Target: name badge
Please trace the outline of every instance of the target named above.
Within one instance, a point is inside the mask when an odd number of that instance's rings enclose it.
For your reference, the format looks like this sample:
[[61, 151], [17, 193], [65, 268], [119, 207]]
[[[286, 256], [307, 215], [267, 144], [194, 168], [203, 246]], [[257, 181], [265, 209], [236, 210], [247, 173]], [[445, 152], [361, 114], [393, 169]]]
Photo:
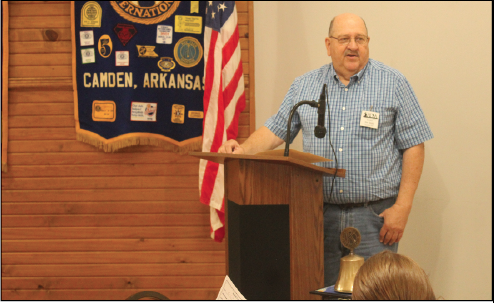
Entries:
[[159, 44], [172, 44], [173, 28], [172, 26], [162, 25], [158, 25], [157, 28], [157, 32], [156, 43]]
[[91, 30], [87, 31], [81, 31], [80, 34], [80, 42], [81, 46], [89, 46], [94, 45], [94, 40], [93, 31]]
[[360, 126], [367, 127], [375, 129], [378, 129], [379, 122], [379, 118], [380, 114], [375, 112], [369, 111], [362, 111], [361, 116], [360, 122]]

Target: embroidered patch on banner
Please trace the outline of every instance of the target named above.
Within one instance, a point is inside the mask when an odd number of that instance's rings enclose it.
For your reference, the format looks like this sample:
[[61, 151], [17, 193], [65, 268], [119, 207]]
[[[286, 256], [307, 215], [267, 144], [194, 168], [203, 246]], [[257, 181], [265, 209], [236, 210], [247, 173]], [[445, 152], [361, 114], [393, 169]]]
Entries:
[[130, 24], [123, 24], [119, 23], [114, 27], [114, 31], [123, 45], [124, 46], [136, 35], [137, 31], [134, 25]]
[[202, 32], [202, 17], [176, 15], [175, 18], [175, 31], [177, 32], [188, 33], [201, 34]]
[[97, 2], [93, 1], [87, 1], [83, 6], [81, 10], [81, 27], [101, 27], [102, 10], [100, 5]]
[[94, 42], [93, 31], [91, 30], [87, 31], [81, 31], [80, 34], [80, 45], [83, 46], [89, 46], [94, 45]]
[[199, 1], [190, 1], [190, 13], [199, 13]]
[[174, 48], [174, 56], [179, 65], [189, 68], [195, 66], [199, 63], [202, 58], [203, 54], [203, 50], [201, 45], [199, 41], [192, 37], [184, 37], [179, 40], [176, 44]]
[[183, 105], [173, 104], [172, 109], [172, 113], [171, 122], [173, 123], [184, 124], [184, 122], [185, 106]]
[[157, 47], [155, 46], [150, 46], [136, 45], [138, 52], [138, 57], [153, 58], [159, 57], [158, 56], [158, 54], [153, 50]]
[[157, 32], [156, 43], [159, 44], [172, 44], [173, 31], [173, 27], [172, 26], [162, 25], [158, 25], [157, 28]]
[[131, 121], [155, 122], [156, 122], [157, 110], [157, 103], [153, 103], [137, 102], [133, 101], [131, 104]]
[[104, 101], [96, 100], [94, 102], [93, 100], [92, 111], [92, 117], [93, 121], [108, 122], [114, 122], [116, 118], [116, 105], [114, 101], [110, 101], [108, 100]]
[[118, 14], [126, 20], [142, 24], [155, 24], [165, 20], [171, 16], [175, 12], [181, 1], [110, 1], [111, 5]]
[[113, 47], [113, 45], [111, 39], [109, 35], [102, 35], [99, 40], [98, 43], [98, 47], [99, 53], [102, 57], [107, 58], [111, 55]]
[[129, 51], [117, 51], [115, 52], [116, 62], [116, 66], [129, 66]]
[[91, 63], [95, 63], [95, 55], [94, 48], [84, 48], [86, 49], [81, 49], [82, 59], [82, 63], [84, 64]]
[[204, 115], [203, 111], [188, 111], [188, 118], [201, 119], [205, 118], [204, 117]]
[[161, 57], [159, 61], [158, 62], [158, 67], [164, 72], [169, 72], [173, 69], [174, 69], [176, 65], [172, 58], [170, 57]]

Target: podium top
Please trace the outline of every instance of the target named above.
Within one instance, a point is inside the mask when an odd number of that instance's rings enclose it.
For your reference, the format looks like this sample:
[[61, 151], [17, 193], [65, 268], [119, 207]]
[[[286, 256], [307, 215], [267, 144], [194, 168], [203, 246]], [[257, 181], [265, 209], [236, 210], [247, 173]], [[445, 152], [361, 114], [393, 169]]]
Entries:
[[[220, 164], [224, 164], [225, 159], [238, 159], [247, 160], [264, 161], [279, 162], [282, 164], [287, 164], [296, 165], [310, 169], [316, 171], [322, 172], [323, 174], [334, 175], [335, 173], [335, 169], [331, 169], [318, 166], [312, 164], [308, 162], [298, 159], [290, 157], [267, 155], [256, 155], [234, 154], [217, 153], [199, 152], [190, 152], [189, 155]], [[336, 176], [344, 178], [346, 170], [344, 169], [338, 169]]]

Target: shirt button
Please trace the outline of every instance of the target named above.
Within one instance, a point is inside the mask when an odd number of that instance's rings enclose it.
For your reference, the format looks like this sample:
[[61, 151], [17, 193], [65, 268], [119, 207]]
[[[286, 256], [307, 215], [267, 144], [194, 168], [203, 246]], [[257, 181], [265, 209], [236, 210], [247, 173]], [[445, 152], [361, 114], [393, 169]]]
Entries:
[[341, 148], [339, 148], [339, 152], [342, 152], [344, 150]]
[[345, 91], [348, 91], [348, 88], [345, 88]]
[[343, 193], [343, 190], [338, 191], [341, 193]]
[[341, 130], [344, 130], [344, 127], [341, 127]]
[[341, 108], [344, 110], [345, 110], [345, 107]]

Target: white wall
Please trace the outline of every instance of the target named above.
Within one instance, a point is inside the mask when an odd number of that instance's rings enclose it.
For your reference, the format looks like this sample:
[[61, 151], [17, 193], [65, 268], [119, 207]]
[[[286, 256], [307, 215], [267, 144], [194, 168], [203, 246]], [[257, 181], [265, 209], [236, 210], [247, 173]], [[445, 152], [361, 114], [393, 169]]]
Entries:
[[[254, 2], [255, 35], [256, 123], [258, 129], [277, 110], [294, 78], [330, 62], [325, 50], [324, 42], [331, 18], [345, 12], [355, 13], [366, 21], [370, 38], [370, 57], [398, 69], [407, 77], [415, 91], [435, 137], [426, 143], [426, 156], [424, 169], [405, 234], [399, 246], [399, 252], [408, 255], [418, 262], [429, 275], [437, 296], [450, 300], [465, 300], [492, 299], [492, 194], [491, 190], [492, 166], [492, 61], [491, 2], [350, 2], [346, 1], [328, 2]], [[301, 138], [290, 147], [301, 150]]]

